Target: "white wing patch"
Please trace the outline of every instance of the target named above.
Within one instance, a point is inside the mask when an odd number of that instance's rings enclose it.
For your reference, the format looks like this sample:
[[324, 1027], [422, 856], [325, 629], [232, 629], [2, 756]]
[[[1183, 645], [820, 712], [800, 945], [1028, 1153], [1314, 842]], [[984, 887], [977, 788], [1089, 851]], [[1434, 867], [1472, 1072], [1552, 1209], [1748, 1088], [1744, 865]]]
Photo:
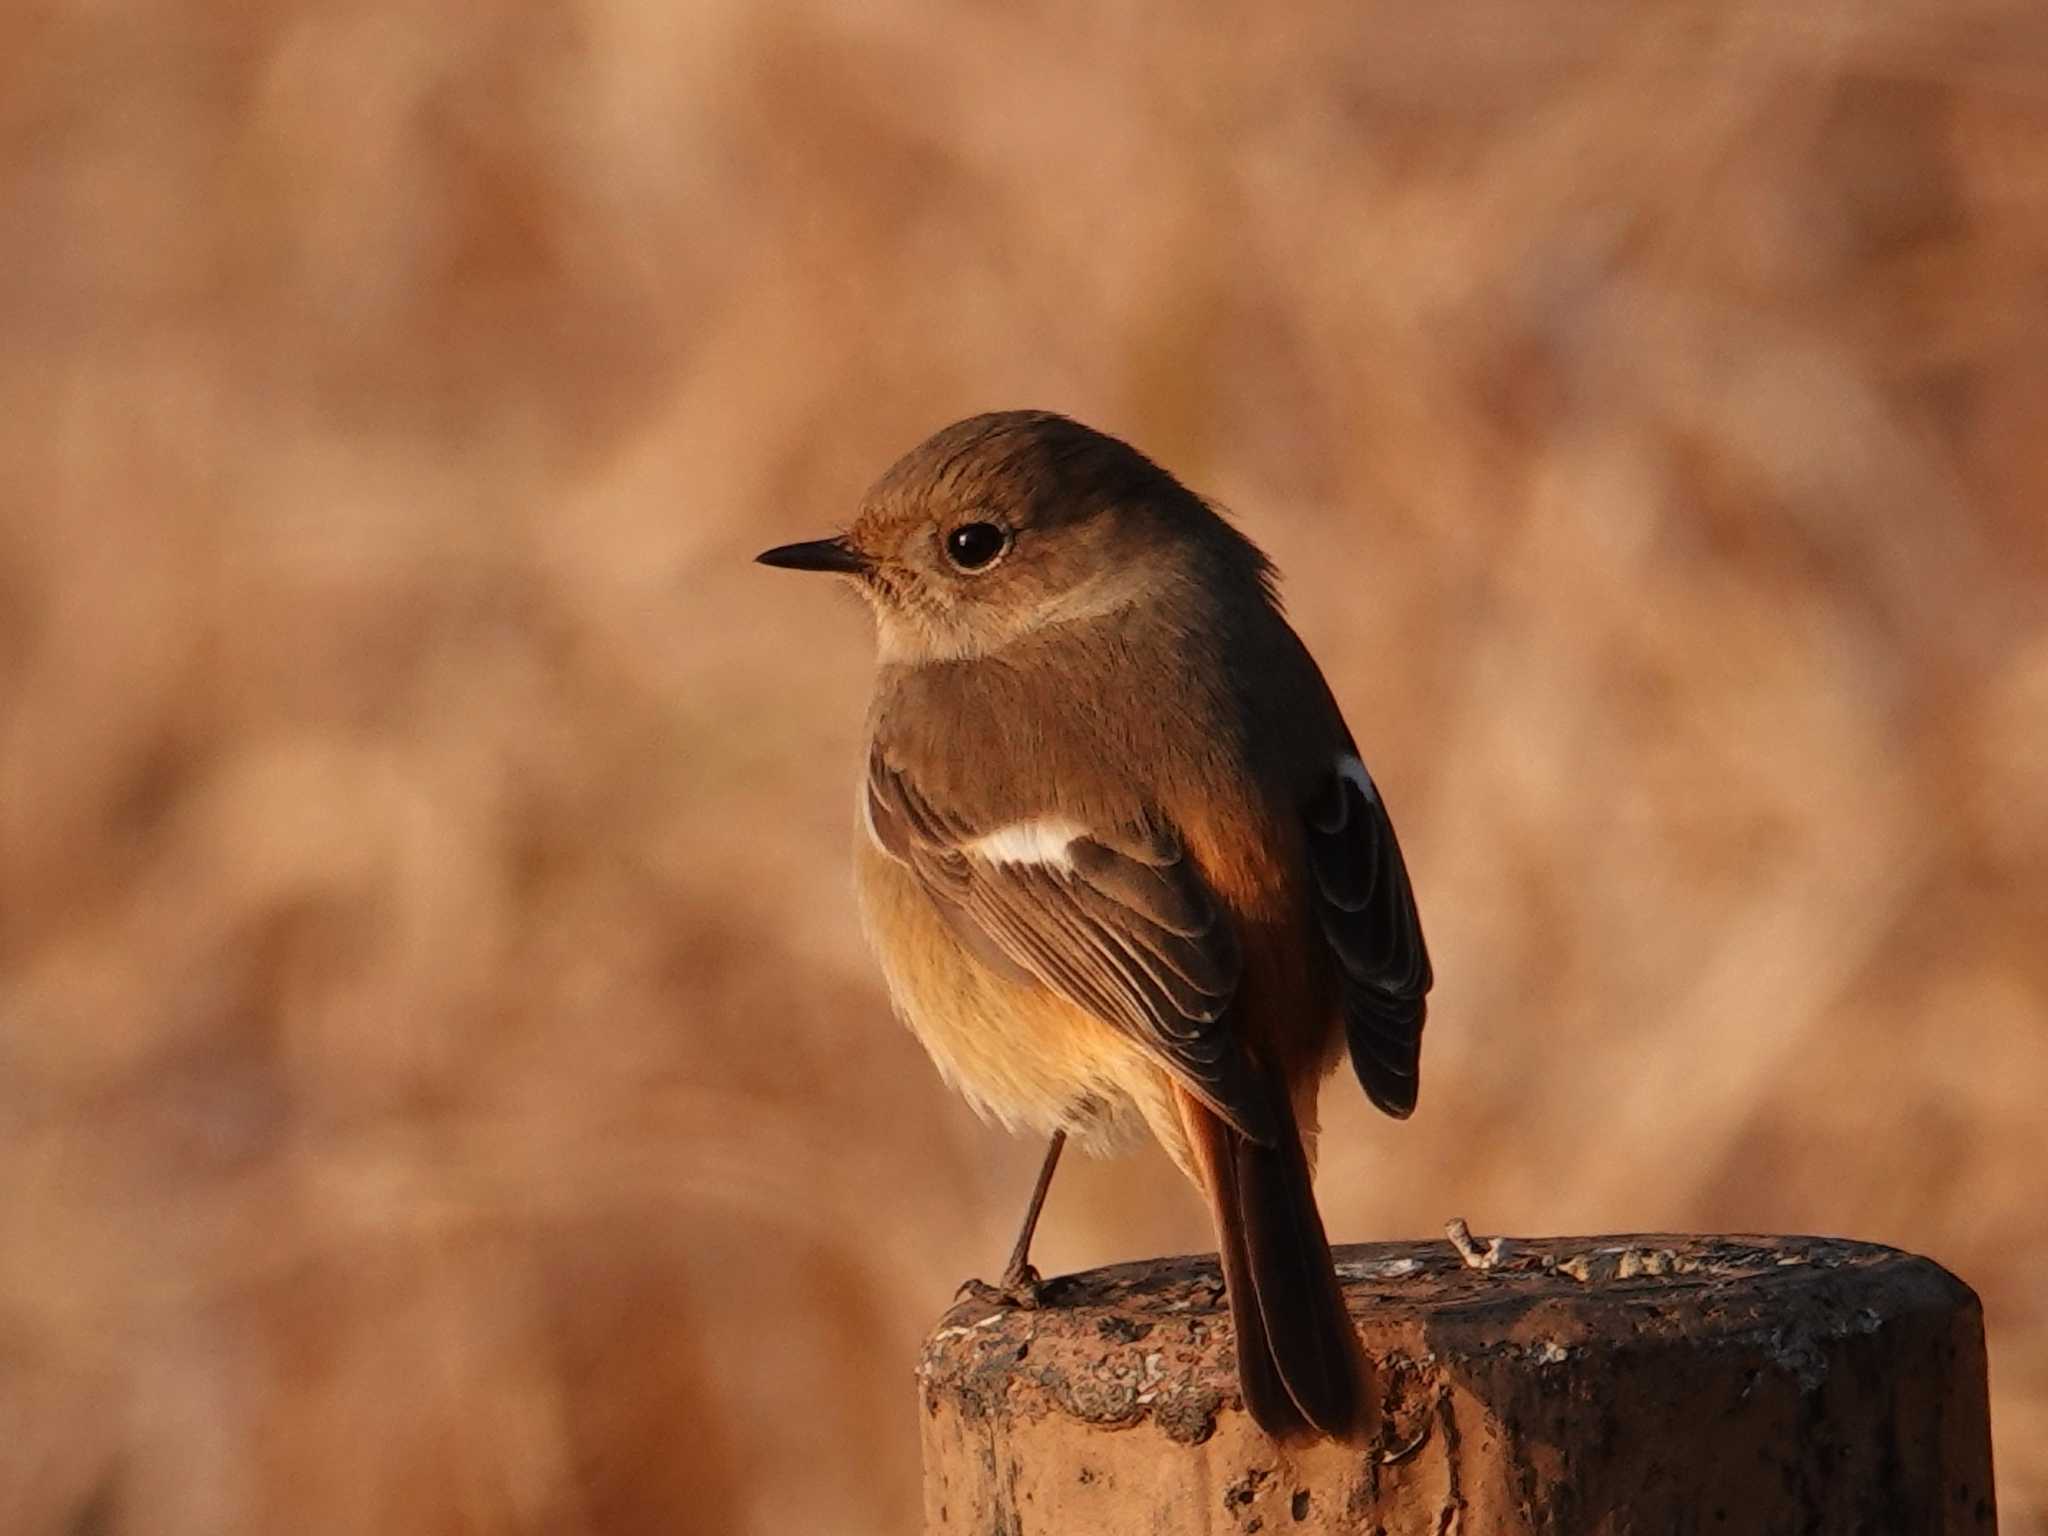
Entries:
[[1378, 804], [1380, 799], [1375, 784], [1360, 758], [1346, 753], [1337, 759], [1336, 768], [1339, 775], [1356, 786], [1370, 804]]
[[857, 815], [859, 824], [871, 845], [880, 852], [888, 855], [888, 849], [882, 841], [874, 819], [874, 808], [873, 791], [868, 781], [864, 779], [859, 783], [857, 798]]
[[1043, 865], [1066, 871], [1074, 867], [1068, 848], [1075, 840], [1085, 835], [1085, 828], [1064, 818], [1045, 817], [1008, 824], [963, 844], [963, 852], [991, 863], [1013, 865]]

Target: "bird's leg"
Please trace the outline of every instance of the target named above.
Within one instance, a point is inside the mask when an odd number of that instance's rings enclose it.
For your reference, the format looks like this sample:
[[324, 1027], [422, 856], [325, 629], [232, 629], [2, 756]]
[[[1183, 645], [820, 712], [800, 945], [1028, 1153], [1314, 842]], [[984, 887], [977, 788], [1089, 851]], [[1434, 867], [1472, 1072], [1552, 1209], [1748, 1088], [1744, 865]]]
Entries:
[[1037, 1177], [1015, 1245], [999, 1282], [999, 1288], [1013, 1293], [1029, 1292], [1035, 1301], [1041, 1278], [1029, 1262], [1030, 1245], [1066, 1140], [1065, 1130], [1056, 1130], [1051, 1136], [1045, 1157]]
[[[1064, 1130], [1053, 1133], [1035, 1183], [1017, 1239], [1007, 1264], [992, 1294], [1017, 1306], [1035, 1308], [1039, 1302], [1042, 1286], [1041, 1277], [1029, 1261], [1030, 1245], [1066, 1139]], [[968, 1281], [961, 1292], [978, 1291], [989, 1294], [992, 1290], [975, 1281]]]

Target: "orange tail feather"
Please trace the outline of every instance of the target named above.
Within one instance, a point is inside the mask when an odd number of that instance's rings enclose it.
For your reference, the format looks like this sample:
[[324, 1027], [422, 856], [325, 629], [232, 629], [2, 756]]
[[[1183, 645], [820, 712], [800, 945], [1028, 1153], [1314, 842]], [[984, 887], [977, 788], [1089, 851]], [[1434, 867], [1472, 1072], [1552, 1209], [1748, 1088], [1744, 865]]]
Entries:
[[1260, 1426], [1277, 1439], [1362, 1439], [1377, 1428], [1378, 1396], [1372, 1372], [1346, 1312], [1297, 1130], [1284, 1094], [1271, 1094], [1279, 1135], [1275, 1146], [1255, 1144], [1191, 1096], [1179, 1095], [1179, 1109], [1212, 1209], [1237, 1345], [1239, 1373], [1247, 1409]]

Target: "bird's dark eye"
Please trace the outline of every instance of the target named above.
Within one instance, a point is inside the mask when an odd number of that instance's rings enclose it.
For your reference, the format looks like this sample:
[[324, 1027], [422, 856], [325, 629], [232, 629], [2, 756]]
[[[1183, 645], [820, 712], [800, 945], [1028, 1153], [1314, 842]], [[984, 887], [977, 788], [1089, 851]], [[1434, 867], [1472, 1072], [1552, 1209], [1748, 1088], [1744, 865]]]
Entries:
[[959, 525], [945, 535], [944, 545], [948, 559], [962, 571], [976, 571], [986, 568], [1002, 555], [1008, 547], [1009, 537], [1003, 528], [991, 522], [977, 521]]

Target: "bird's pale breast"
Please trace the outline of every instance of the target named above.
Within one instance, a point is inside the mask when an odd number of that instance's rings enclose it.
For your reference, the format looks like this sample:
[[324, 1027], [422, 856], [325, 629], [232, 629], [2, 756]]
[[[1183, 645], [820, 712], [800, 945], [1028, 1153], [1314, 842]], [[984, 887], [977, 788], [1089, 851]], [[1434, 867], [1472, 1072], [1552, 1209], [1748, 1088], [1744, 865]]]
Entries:
[[897, 1011], [928, 1051], [942, 1075], [982, 1113], [1013, 1129], [1062, 1130], [1093, 1151], [1111, 1151], [1147, 1123], [1179, 1161], [1185, 1157], [1164, 1074], [1115, 1029], [1035, 982], [1015, 980], [994, 970], [966, 947], [913, 874], [876, 847], [863, 817], [856, 830], [855, 875], [862, 916]]

